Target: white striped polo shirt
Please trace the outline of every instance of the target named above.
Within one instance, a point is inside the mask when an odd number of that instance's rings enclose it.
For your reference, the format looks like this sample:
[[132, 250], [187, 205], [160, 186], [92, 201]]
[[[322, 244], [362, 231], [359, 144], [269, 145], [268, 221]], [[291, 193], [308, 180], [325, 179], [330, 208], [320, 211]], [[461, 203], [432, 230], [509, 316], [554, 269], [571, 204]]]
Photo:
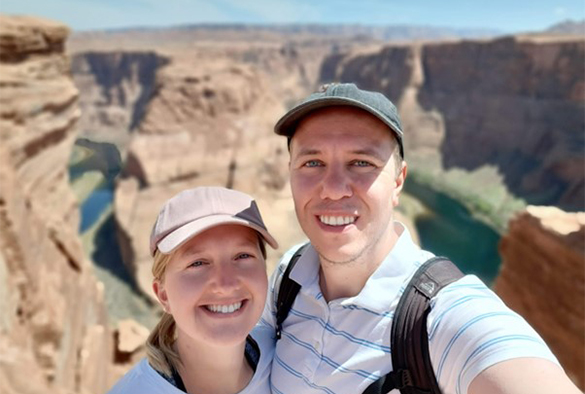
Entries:
[[[414, 244], [407, 230], [403, 227], [403, 231], [391, 252], [368, 280], [360, 293], [354, 297], [325, 301], [319, 287], [319, 260], [316, 251], [310, 246], [299, 259], [290, 276], [302, 286], [283, 326], [282, 337], [277, 343], [273, 362], [271, 379], [272, 391], [277, 394], [344, 393], [359, 394], [372, 383], [392, 369], [390, 338], [393, 316], [400, 297], [416, 269], [433, 255]], [[545, 343], [523, 318], [506, 307], [500, 299], [475, 276], [468, 275], [443, 289], [431, 302], [432, 308], [427, 321], [431, 361], [441, 389], [445, 394], [465, 394], [470, 383], [482, 370], [501, 361], [521, 357], [539, 357], [558, 362]], [[260, 324], [275, 327], [275, 305], [282, 274], [299, 245], [286, 252], [271, 278], [268, 299]]]

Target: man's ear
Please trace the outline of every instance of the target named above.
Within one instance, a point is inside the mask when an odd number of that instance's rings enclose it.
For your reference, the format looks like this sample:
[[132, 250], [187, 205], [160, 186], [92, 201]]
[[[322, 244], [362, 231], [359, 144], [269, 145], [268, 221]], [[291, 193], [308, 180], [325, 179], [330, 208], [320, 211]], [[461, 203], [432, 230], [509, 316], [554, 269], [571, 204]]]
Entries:
[[401, 163], [401, 168], [397, 175], [395, 179], [394, 192], [393, 190], [392, 201], [393, 207], [398, 206], [399, 202], [399, 197], [401, 192], [403, 188], [407, 173], [407, 163], [403, 160]]
[[153, 290], [163, 309], [166, 313], [170, 313], [170, 306], [168, 300], [168, 296], [163, 282], [159, 279], [154, 279], [152, 284]]

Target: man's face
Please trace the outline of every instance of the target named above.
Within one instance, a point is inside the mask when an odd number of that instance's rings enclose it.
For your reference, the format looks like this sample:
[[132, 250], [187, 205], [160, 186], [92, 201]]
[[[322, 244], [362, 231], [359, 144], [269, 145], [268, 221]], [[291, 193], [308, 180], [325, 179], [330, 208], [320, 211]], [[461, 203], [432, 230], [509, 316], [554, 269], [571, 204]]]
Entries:
[[397, 171], [392, 155], [397, 143], [388, 127], [378, 119], [365, 111], [350, 107], [331, 107], [314, 112], [300, 123], [292, 139], [290, 153], [291, 186], [297, 215], [300, 225], [321, 257], [330, 262], [343, 263], [358, 261], [362, 258], [376, 259], [375, 264], [379, 263], [390, 250], [397, 238], [392, 222], [394, 208], [397, 204], [406, 172], [405, 167]]

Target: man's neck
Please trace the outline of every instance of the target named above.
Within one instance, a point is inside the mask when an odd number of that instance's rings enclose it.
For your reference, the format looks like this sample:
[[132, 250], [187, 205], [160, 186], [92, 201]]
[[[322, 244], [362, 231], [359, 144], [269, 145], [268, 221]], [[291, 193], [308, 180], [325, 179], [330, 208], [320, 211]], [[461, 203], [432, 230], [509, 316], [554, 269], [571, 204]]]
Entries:
[[319, 283], [324, 299], [328, 302], [337, 299], [357, 296], [361, 291], [370, 277], [381, 264], [394, 247], [403, 230], [402, 225], [397, 225], [391, 233], [385, 238], [380, 240], [373, 245], [377, 247], [364, 250], [352, 261], [345, 263], [337, 263], [329, 261], [322, 256], [319, 256], [320, 263], [319, 278]]
[[231, 394], [242, 391], [248, 384], [253, 375], [253, 371], [245, 358], [245, 342], [233, 347], [215, 347], [206, 345], [202, 341], [195, 342], [180, 336], [177, 340], [176, 345], [182, 364], [178, 371], [188, 393], [205, 394], [209, 393], [220, 394]]

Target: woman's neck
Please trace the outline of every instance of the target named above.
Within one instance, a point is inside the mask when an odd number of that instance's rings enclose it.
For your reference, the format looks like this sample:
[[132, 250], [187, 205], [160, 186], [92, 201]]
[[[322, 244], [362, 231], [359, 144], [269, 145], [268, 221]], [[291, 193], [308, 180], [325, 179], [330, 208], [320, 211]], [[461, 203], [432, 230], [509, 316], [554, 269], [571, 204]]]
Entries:
[[198, 341], [193, 341], [180, 335], [175, 343], [182, 363], [179, 367], [179, 373], [186, 389], [189, 394], [234, 394], [239, 392], [247, 386], [253, 375], [253, 371], [245, 358], [245, 341], [233, 347], [213, 347]]

